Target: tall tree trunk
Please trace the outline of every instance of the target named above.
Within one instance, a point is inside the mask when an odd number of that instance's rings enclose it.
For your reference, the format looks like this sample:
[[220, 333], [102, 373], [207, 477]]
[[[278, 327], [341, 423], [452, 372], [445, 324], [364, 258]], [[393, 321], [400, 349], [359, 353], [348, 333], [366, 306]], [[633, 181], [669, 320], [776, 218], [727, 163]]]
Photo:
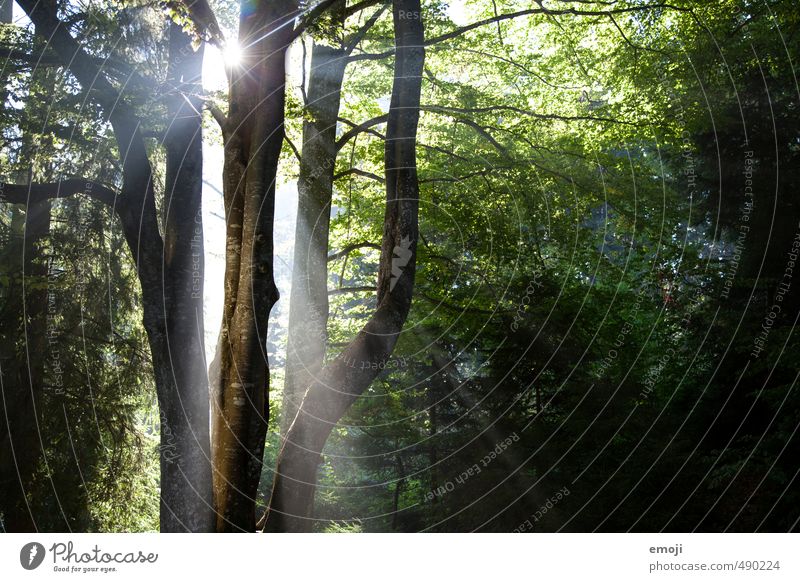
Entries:
[[243, 56], [241, 66], [232, 72], [228, 118], [223, 127], [225, 142], [224, 187], [227, 227], [227, 245], [223, 321], [218, 345], [213, 382], [214, 425], [213, 429], [214, 491], [218, 531], [255, 531], [255, 501], [260, 478], [269, 411], [268, 402], [269, 377], [266, 344], [269, 312], [279, 296], [273, 278], [273, 222], [277, 168], [284, 135], [285, 77], [286, 52], [294, 35], [291, 23], [296, 13], [296, 4], [289, 0], [261, 3], [253, 9], [250, 2], [242, 2], [239, 35]]
[[396, 52], [394, 81], [388, 119], [385, 152], [385, 168], [387, 195], [377, 293], [378, 305], [377, 310], [356, 337], [338, 357], [322, 370], [319, 378], [307, 390], [297, 415], [288, 431], [280, 451], [265, 529], [269, 531], [307, 531], [311, 529], [311, 516], [318, 469], [323, 447], [332, 429], [357, 398], [372, 382], [381, 366], [390, 357], [411, 306], [418, 234], [418, 201], [419, 191], [416, 167], [416, 135], [419, 113], [421, 78], [424, 60], [424, 35], [419, 0], [396, 0], [393, 6]]
[[212, 531], [213, 513], [207, 367], [205, 363], [203, 303], [204, 248], [201, 200], [202, 194], [202, 120], [201, 84], [203, 47], [193, 50], [190, 37], [176, 24], [172, 23], [169, 30], [168, 109], [167, 131], [164, 140], [166, 155], [166, 171], [163, 219], [164, 243], [163, 253], [165, 317], [164, 344], [160, 354], [163, 368], [171, 372], [172, 382], [166, 379], [165, 389], [159, 393], [161, 416], [161, 473], [162, 477], [161, 528], [170, 531]]
[[336, 160], [336, 131], [342, 84], [348, 55], [344, 49], [315, 44], [313, 48], [307, 95], [307, 111], [310, 117], [304, 122], [302, 152], [298, 181], [298, 208], [294, 252], [283, 401], [281, 413], [281, 432], [284, 436], [296, 414], [306, 389], [319, 377], [325, 355], [329, 309], [327, 286], [327, 261], [333, 179]]

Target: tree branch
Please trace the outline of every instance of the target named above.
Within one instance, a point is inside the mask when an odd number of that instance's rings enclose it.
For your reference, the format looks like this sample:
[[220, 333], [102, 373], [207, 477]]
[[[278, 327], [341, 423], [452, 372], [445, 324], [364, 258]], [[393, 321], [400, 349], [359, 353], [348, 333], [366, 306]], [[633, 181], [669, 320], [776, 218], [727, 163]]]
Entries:
[[350, 39], [345, 47], [345, 54], [350, 55], [354, 49], [361, 41], [369, 30], [376, 22], [388, 7], [388, 4], [384, 4], [370, 16], [370, 17]]
[[330, 7], [340, 0], [322, 0], [312, 8], [304, 13], [299, 22], [290, 36], [288, 42], [290, 43], [298, 37], [324, 13]]
[[635, 125], [633, 123], [619, 120], [612, 118], [583, 115], [570, 116], [557, 114], [547, 114], [539, 113], [512, 106], [506, 106], [502, 105], [470, 108], [463, 108], [431, 105], [427, 106], [422, 105], [421, 109], [429, 112], [447, 114], [457, 113], [462, 114], [485, 113], [500, 111], [506, 111], [542, 120], [573, 121], [593, 121], [631, 125]]
[[458, 118], [457, 121], [471, 128], [498, 150], [499, 153], [509, 160], [513, 160], [512, 156], [507, 148], [501, 144], [482, 126], [470, 119], [462, 118]]
[[346, 287], [328, 290], [328, 295], [331, 296], [345, 294], [353, 292], [374, 292], [378, 289], [374, 286], [357, 286], [353, 287]]
[[388, 120], [388, 114], [385, 114], [366, 121], [357, 125], [350, 121], [343, 118], [338, 118], [338, 121], [342, 122], [351, 126], [351, 129], [344, 133], [336, 142], [336, 148], [338, 152], [348, 141], [360, 133], [365, 132], [370, 133], [379, 137], [385, 140], [385, 136], [374, 130], [369, 129], [374, 126], [384, 123]]
[[49, 55], [42, 54], [38, 55], [30, 54], [23, 50], [5, 46], [0, 47], [0, 59], [20, 61], [33, 65], [40, 66], [64, 66], [62, 60], [58, 57], [54, 55]]
[[462, 176], [452, 177], [442, 177], [422, 179], [420, 180], [420, 184], [424, 183], [449, 182], [458, 183], [477, 176], [486, 176], [497, 172], [497, 170], [512, 169], [512, 166], [492, 166], [492, 167], [468, 173]]
[[290, 147], [299, 163], [302, 161], [301, 155], [298, 149], [285, 132], [284, 133], [284, 139]]
[[375, 180], [381, 183], [385, 182], [384, 178], [373, 173], [369, 172], [356, 168], [350, 168], [350, 169], [340, 172], [334, 175], [333, 179], [334, 181], [349, 175], [356, 175]]
[[354, 250], [361, 248], [369, 248], [379, 250], [381, 249], [381, 245], [364, 241], [365, 242], [354, 243], [346, 246], [341, 250], [332, 254], [327, 257], [327, 261], [330, 262], [337, 260], [347, 255]]
[[363, 10], [386, 0], [362, 0], [364, 1], [355, 4], [348, 8], [344, 12], [344, 17], [347, 18]]
[[[49, 46], [63, 61], [84, 89], [95, 97], [107, 115], [113, 128], [123, 164], [124, 172], [123, 190], [127, 190], [130, 194], [146, 198], [153, 195], [150, 163], [140, 130], [141, 122], [132, 107], [122, 99], [120, 92], [112, 85], [90, 55], [84, 51], [57, 16], [57, 7], [54, 0], [17, 0], [36, 27], [37, 34], [47, 40]], [[155, 204], [148, 200], [148, 212], [152, 210], [155, 219]]]
[[[599, 17], [638, 12], [653, 9], [669, 9], [684, 12], [690, 11], [689, 9], [667, 4], [656, 4], [637, 6], [633, 6], [604, 10], [586, 10], [574, 8], [552, 9], [543, 7], [542, 0], [535, 0], [540, 7], [502, 14], [471, 23], [435, 37], [427, 38], [423, 46], [428, 47], [460, 36], [472, 30], [488, 25], [515, 18], [539, 14], [551, 16], [567, 15], [578, 16], [594, 16]], [[367, 60], [375, 60], [389, 57], [394, 54], [394, 47], [381, 53], [363, 53], [349, 57], [350, 61]]]
[[471, 312], [491, 315], [495, 315], [499, 313], [504, 313], [509, 311], [495, 311], [487, 310], [475, 307], [467, 307], [447, 302], [439, 298], [430, 295], [419, 290], [418, 296], [423, 299], [436, 305], [458, 313]]

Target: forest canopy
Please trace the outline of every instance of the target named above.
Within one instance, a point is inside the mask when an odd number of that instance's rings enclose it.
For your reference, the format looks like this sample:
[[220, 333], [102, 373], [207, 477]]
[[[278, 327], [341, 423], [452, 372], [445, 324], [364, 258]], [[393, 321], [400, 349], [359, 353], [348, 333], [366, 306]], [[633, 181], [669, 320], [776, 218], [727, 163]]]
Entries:
[[793, 0], [390, 0], [4, 0], [0, 5], [0, 73], [3, 78], [0, 172], [0, 521], [2, 531], [381, 532], [796, 531], [800, 520], [797, 457], [800, 289], [800, 85], [800, 16]]

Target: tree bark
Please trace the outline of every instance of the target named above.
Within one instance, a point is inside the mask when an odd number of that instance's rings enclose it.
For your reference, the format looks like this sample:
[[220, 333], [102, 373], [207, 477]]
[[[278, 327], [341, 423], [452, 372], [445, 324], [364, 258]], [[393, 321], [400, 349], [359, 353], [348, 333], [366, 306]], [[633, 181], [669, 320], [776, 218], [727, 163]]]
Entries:
[[223, 182], [227, 225], [227, 246], [223, 319], [212, 378], [214, 483], [214, 495], [217, 512], [217, 531], [255, 531], [255, 501], [260, 478], [269, 411], [268, 404], [269, 375], [266, 345], [269, 312], [279, 296], [273, 278], [273, 219], [277, 168], [284, 135], [285, 77], [286, 52], [295, 34], [290, 25], [298, 8], [292, 0], [260, 3], [254, 10], [249, 2], [242, 2], [238, 43], [243, 49], [242, 64], [232, 72], [228, 116], [223, 125], [225, 144], [224, 178]]
[[161, 367], [171, 373], [159, 395], [161, 418], [162, 529], [170, 531], [211, 531], [213, 527], [213, 511], [207, 366], [205, 361], [203, 301], [204, 251], [202, 211], [202, 117], [201, 84], [203, 47], [193, 50], [190, 37], [174, 22], [169, 26], [169, 57], [167, 82], [169, 89], [167, 131], [163, 141], [166, 152], [165, 189], [163, 208], [164, 249], [163, 254], [165, 321]]
[[304, 121], [302, 153], [298, 181], [298, 209], [296, 226], [283, 401], [281, 413], [281, 434], [285, 435], [296, 414], [306, 389], [319, 377], [325, 356], [329, 307], [327, 288], [328, 272], [327, 268], [331, 202], [336, 158], [336, 130], [342, 84], [347, 61], [345, 49], [315, 44], [312, 50], [311, 69], [309, 74], [307, 111], [311, 118]]
[[[281, 410], [281, 435], [285, 436], [308, 386], [318, 377], [323, 365], [326, 351], [329, 305], [327, 288], [328, 278], [327, 263], [333, 259], [327, 255], [329, 243], [330, 214], [337, 154], [343, 143], [336, 138], [342, 87], [348, 56], [385, 11], [385, 5], [376, 10], [349, 38], [333, 47], [314, 43], [306, 99], [306, 109], [310, 119], [304, 120], [302, 152], [300, 159], [298, 183], [298, 204], [294, 251], [283, 399]], [[343, 32], [347, 14], [344, 1], [338, 1], [330, 9], [334, 29], [329, 35], [338, 38]]]
[[363, 329], [341, 354], [321, 371], [319, 378], [310, 385], [280, 450], [265, 529], [269, 531], [307, 531], [311, 529], [313, 500], [321, 452], [332, 429], [356, 399], [371, 383], [378, 373], [379, 363], [385, 363], [390, 357], [411, 306], [418, 234], [418, 204], [419, 190], [416, 166], [416, 134], [419, 115], [421, 80], [424, 58], [424, 34], [419, 0], [395, 0], [393, 7], [396, 50], [395, 70], [385, 146], [386, 206], [377, 291], [378, 307]]

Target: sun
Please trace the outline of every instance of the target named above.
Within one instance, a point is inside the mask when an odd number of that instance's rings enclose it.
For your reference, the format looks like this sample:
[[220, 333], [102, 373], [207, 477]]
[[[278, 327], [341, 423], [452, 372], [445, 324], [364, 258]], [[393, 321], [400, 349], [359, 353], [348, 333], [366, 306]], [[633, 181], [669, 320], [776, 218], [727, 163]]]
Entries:
[[212, 45], [207, 45], [204, 56], [203, 71], [203, 86], [207, 91], [224, 90], [228, 87], [228, 75], [230, 71], [240, 66], [242, 61], [242, 50], [237, 42], [228, 43], [222, 50]]
[[242, 50], [238, 43], [234, 42], [229, 43], [223, 48], [222, 55], [224, 62], [227, 68], [235, 68], [241, 65], [242, 57]]

